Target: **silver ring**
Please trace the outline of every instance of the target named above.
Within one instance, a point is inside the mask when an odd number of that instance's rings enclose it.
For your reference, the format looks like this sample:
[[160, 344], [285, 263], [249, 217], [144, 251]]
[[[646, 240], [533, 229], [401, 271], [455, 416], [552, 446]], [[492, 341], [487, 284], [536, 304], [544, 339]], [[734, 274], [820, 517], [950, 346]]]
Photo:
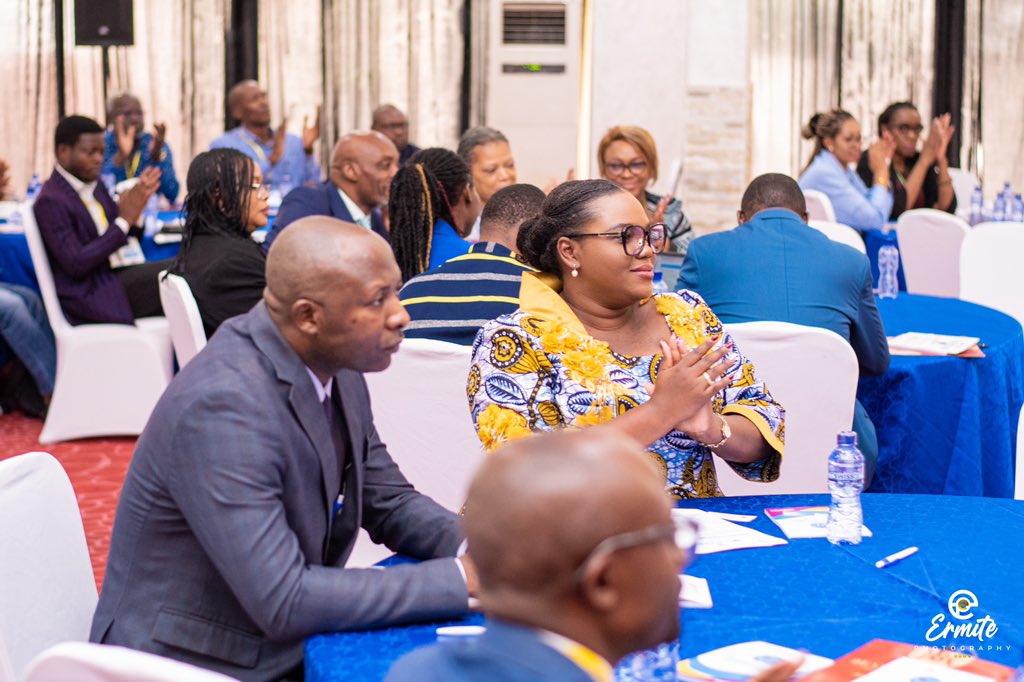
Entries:
[[714, 385], [714, 382], [707, 372], [704, 372], [702, 376], [703, 376], [709, 387]]

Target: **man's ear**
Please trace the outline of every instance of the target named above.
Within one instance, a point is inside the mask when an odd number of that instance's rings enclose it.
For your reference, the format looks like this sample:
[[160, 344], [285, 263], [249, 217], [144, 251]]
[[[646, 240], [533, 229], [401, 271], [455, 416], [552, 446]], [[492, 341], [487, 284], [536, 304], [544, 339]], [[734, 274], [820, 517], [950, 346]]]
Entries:
[[800, 214], [800, 216], [803, 221], [804, 222], [809, 224], [809, 214], [806, 212], [804, 212]]
[[611, 578], [611, 554], [594, 558], [588, 563], [579, 579], [579, 589], [581, 593], [581, 598], [594, 609], [606, 613], [611, 611], [618, 607], [621, 600], [619, 592]]
[[314, 302], [308, 299], [300, 298], [293, 303], [290, 310], [294, 326], [300, 331], [306, 335], [313, 336], [318, 333], [320, 325], [320, 306]]
[[737, 225], [742, 224], [746, 222], [745, 214], [743, 210], [738, 210], [736, 214], [737, 218]]
[[353, 183], [358, 181], [362, 173], [361, 169], [357, 164], [350, 160], [348, 161], [343, 161], [340, 165], [340, 171], [342, 176], [348, 181]]

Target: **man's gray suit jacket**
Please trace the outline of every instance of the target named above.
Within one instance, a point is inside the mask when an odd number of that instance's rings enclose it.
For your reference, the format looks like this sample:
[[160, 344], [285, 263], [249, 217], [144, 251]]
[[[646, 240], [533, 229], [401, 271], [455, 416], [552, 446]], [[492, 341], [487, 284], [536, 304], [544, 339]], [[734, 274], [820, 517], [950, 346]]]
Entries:
[[[342, 370], [334, 379], [350, 441], [347, 466], [342, 471], [323, 409], [305, 365], [284, 341], [261, 301], [248, 313], [224, 323], [207, 347], [180, 372], [160, 399], [136, 447], [118, 505], [105, 580], [91, 631], [91, 641], [120, 645], [179, 659], [245, 680], [275, 680], [302, 661], [302, 638], [316, 633], [459, 615], [468, 608], [465, 582], [453, 558], [461, 539], [456, 515], [415, 491], [389, 456], [374, 427], [366, 385], [360, 373]], [[427, 561], [379, 570], [342, 569], [361, 526], [391, 549]], [[333, 514], [343, 475], [345, 480], [343, 507]]]

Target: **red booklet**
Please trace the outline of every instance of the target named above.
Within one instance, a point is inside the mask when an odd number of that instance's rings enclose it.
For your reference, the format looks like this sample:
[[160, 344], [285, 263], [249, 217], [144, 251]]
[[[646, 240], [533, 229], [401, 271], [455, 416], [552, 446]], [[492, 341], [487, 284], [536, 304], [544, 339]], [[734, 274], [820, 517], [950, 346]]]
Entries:
[[876, 639], [835, 660], [833, 665], [802, 678], [800, 682], [842, 682], [862, 678], [864, 682], [876, 680], [912, 679], [922, 677], [938, 680], [953, 680], [967, 682], [972, 679], [994, 680], [998, 682], [1011, 682], [1015, 671], [1006, 666], [983, 660], [965, 653]]

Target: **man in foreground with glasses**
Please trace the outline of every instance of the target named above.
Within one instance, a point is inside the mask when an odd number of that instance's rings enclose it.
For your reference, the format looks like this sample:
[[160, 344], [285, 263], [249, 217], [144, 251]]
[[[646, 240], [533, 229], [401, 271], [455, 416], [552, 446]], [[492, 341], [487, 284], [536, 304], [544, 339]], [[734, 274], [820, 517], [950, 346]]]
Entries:
[[[657, 472], [635, 442], [621, 437], [603, 437], [594, 433], [563, 431], [518, 441], [494, 453], [484, 463], [470, 487], [463, 525], [480, 583], [479, 598], [488, 619], [484, 635], [444, 642], [414, 652], [396, 663], [388, 677], [389, 682], [483, 680], [611, 681], [615, 663], [632, 652], [656, 647], [679, 638], [679, 573], [692, 555], [697, 530], [685, 520], [678, 528], [673, 524], [670, 502]], [[800, 663], [790, 661], [765, 672], [757, 680], [787, 680]]]

